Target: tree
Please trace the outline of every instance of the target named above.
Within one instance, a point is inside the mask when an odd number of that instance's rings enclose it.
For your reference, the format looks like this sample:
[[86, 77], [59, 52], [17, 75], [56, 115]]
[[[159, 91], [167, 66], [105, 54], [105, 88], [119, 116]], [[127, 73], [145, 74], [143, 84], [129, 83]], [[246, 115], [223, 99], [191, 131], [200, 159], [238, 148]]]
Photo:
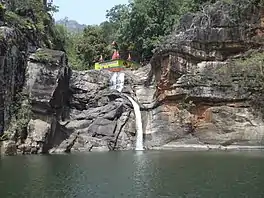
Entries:
[[171, 33], [182, 15], [189, 11], [196, 11], [202, 2], [208, 2], [205, 0], [177, 0], [179, 1], [171, 0], [131, 0], [129, 5], [116, 5], [111, 9], [107, 11], [107, 17], [115, 30], [115, 37], [119, 44], [122, 50], [127, 51], [132, 51], [135, 56], [139, 57], [138, 61], [141, 60], [147, 60], [151, 58], [152, 54], [152, 50], [159, 44], [163, 37]]
[[101, 55], [104, 57], [108, 57], [109, 59], [110, 54], [110, 50], [103, 36], [103, 32], [101, 28], [98, 26], [87, 26], [84, 30], [81, 38], [77, 44], [77, 52], [78, 58], [84, 62], [87, 66], [87, 68], [91, 68], [93, 66], [94, 62], [98, 61]]
[[99, 25], [102, 31], [102, 35], [104, 38], [105, 42], [109, 44], [110, 45], [113, 41], [117, 39], [117, 32], [118, 28], [114, 23], [107, 21], [102, 22], [100, 25]]
[[[182, 15], [190, 11], [196, 11], [203, 3], [210, 2], [215, 2], [215, 0], [134, 0], [130, 0], [128, 5], [123, 4], [117, 5], [107, 11], [106, 16], [108, 20], [103, 22], [98, 26], [89, 26], [85, 28], [83, 32], [75, 34], [69, 33], [63, 26], [57, 26], [54, 37], [56, 38], [54, 42], [54, 48], [66, 51], [69, 57], [70, 64], [76, 69], [88, 69], [93, 67], [94, 62], [99, 60], [100, 56], [102, 55], [104, 59], [110, 59], [111, 51], [111, 44], [113, 41], [117, 41], [122, 59], [126, 58], [129, 52], [134, 60], [139, 61], [149, 60], [152, 56], [152, 50], [161, 42], [164, 37], [172, 32], [178, 23]], [[35, 1], [33, 0], [25, 0], [28, 1]]]

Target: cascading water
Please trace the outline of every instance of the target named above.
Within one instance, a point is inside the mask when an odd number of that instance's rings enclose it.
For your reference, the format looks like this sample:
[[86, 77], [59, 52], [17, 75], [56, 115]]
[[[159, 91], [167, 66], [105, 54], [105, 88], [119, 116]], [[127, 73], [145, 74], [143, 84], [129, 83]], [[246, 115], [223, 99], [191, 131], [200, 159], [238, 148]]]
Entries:
[[[144, 150], [143, 143], [143, 133], [142, 120], [141, 116], [140, 107], [137, 102], [136, 102], [129, 96], [125, 94], [124, 94], [129, 100], [132, 104], [134, 109], [136, 120], [136, 129], [137, 133], [136, 140], [136, 150], [141, 151], [139, 150]], [[121, 92], [124, 87], [124, 80], [125, 74], [120, 72], [114, 72], [110, 80], [111, 84], [111, 85], [110, 89], [114, 89], [120, 92]]]
[[111, 87], [109, 88], [114, 89], [118, 91], [121, 92], [124, 87], [124, 80], [125, 74], [123, 73], [118, 72], [114, 72], [114, 73], [111, 78], [110, 80], [111, 84]]
[[136, 150], [141, 151], [139, 150], [144, 150], [143, 145], [143, 133], [142, 120], [141, 115], [140, 108], [137, 102], [136, 102], [129, 96], [125, 94], [125, 96], [129, 99], [133, 106], [135, 114], [136, 120], [136, 129], [137, 133], [136, 142]]
[[117, 78], [117, 72], [114, 72], [112, 76], [111, 75], [110, 84], [111, 82], [110, 89], [112, 90], [116, 90]]

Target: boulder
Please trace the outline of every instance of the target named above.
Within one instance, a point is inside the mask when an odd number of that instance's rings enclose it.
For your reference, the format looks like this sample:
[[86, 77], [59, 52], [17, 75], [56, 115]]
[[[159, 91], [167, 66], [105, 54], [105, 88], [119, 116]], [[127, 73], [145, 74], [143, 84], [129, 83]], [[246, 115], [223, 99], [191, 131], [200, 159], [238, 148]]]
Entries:
[[9, 156], [13, 156], [17, 155], [17, 146], [15, 141], [4, 141], [1, 147], [0, 146], [1, 150], [1, 153], [4, 155]]

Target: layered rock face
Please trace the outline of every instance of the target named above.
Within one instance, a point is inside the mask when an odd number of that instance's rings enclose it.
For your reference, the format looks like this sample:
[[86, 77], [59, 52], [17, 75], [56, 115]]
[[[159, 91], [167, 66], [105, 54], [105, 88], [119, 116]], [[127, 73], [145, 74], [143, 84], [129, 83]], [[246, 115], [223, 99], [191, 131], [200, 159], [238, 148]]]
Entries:
[[[18, 96], [19, 98], [13, 99], [11, 96], [10, 105], [14, 105], [20, 100], [18, 108], [10, 118], [5, 116], [5, 119], [12, 122], [5, 126], [5, 133], [9, 140], [4, 142], [4, 146], [6, 147], [6, 154], [8, 154], [11, 149], [13, 154], [17, 152], [25, 153], [46, 153], [55, 145], [60, 144], [62, 140], [66, 138], [68, 134], [63, 132], [63, 127], [58, 123], [67, 116], [67, 107], [70, 95], [69, 90], [70, 71], [66, 63], [66, 57], [63, 52], [45, 49], [39, 49], [38, 51], [30, 56], [22, 79], [24, 79], [23, 88]], [[14, 87], [18, 85], [15, 84], [9, 84]], [[13, 93], [6, 90], [6, 93]]]
[[[5, 135], [4, 132], [9, 126], [12, 119], [11, 119], [14, 112], [14, 101], [17, 95], [16, 93], [21, 91], [24, 83], [25, 71], [27, 65], [26, 62], [26, 46], [20, 32], [15, 29], [6, 26], [2, 26], [0, 29], [0, 35], [1, 39], [0, 44], [0, 102], [0, 136], [2, 137]], [[7, 147], [6, 152], [8, 154], [12, 154], [16, 152], [16, 146], [15, 142], [5, 142], [3, 147]], [[0, 143], [0, 149], [1, 147], [1, 141]]]
[[[30, 110], [30, 114], [23, 122], [24, 128], [13, 130], [9, 139], [5, 142], [6, 154], [19, 152], [24, 153], [48, 153], [106, 150], [121, 150], [134, 149], [136, 140], [135, 115], [131, 104], [124, 94], [130, 95], [140, 105], [142, 117], [144, 136], [144, 145], [146, 149], [165, 147], [183, 146], [188, 144], [209, 145], [250, 145], [259, 146], [264, 144], [263, 97], [263, 51], [262, 47], [263, 21], [264, 16], [262, 10], [255, 6], [244, 2], [245, 7], [234, 10], [234, 4], [218, 3], [205, 7], [201, 13], [184, 15], [178, 28], [161, 46], [157, 48], [150, 64], [135, 71], [125, 71], [125, 79], [124, 88], [121, 93], [110, 89], [110, 81], [112, 73], [108, 71], [72, 71], [68, 65], [66, 56], [63, 52], [45, 49], [40, 49], [29, 57], [27, 65], [20, 52], [9, 46], [7, 52], [17, 54], [22, 66], [18, 67], [16, 62], [11, 68], [9, 63], [2, 64], [2, 76], [4, 71], [15, 72], [0, 82], [8, 84], [10, 91], [2, 88], [0, 99], [2, 106], [0, 110], [0, 120], [6, 130], [13, 129], [8, 109], [13, 99], [6, 93], [15, 93], [17, 88], [24, 84], [23, 90], [24, 98], [20, 108]], [[19, 70], [26, 70], [26, 79]]]
[[8, 27], [2, 26], [0, 27], [1, 45], [0, 50], [1, 48], [0, 55], [0, 91], [0, 134], [2, 134], [4, 127], [8, 125], [10, 120], [11, 114], [11, 108], [10, 108], [16, 92], [20, 91], [24, 83], [24, 77], [26, 66], [26, 62], [25, 51], [24, 51], [26, 47], [22, 39], [20, 41], [20, 36], [18, 32], [14, 29]]
[[[260, 49], [263, 45], [261, 41], [263, 26], [263, 12], [253, 5], [247, 4], [235, 13], [230, 4], [219, 2], [204, 8], [203, 12], [192, 15], [189, 14], [182, 18], [182, 22], [176, 32], [169, 37], [166, 42], [157, 49], [152, 61], [152, 73], [156, 80], [157, 86], [157, 99], [161, 105], [160, 107], [164, 113], [159, 114], [166, 117], [168, 130], [180, 135], [173, 141], [182, 144], [188, 143], [203, 144], [219, 144], [226, 145], [230, 144], [255, 145], [263, 145], [264, 139], [264, 125], [260, 109], [256, 107], [252, 101], [259, 101], [263, 100], [263, 94], [262, 65], [257, 62], [257, 56], [261, 56], [262, 51], [254, 55], [254, 50]], [[185, 123], [189, 123], [190, 128], [184, 132], [182, 127], [179, 126], [181, 122]], [[244, 62], [242, 59], [236, 60], [244, 56]]]
[[[64, 151], [68, 152], [73, 151], [84, 151], [129, 149], [133, 147], [135, 132], [135, 127], [133, 124], [133, 119], [131, 105], [127, 99], [122, 94], [115, 90], [110, 90], [110, 80], [112, 73], [107, 71], [73, 71], [71, 76], [70, 87], [72, 95], [69, 107], [70, 105], [69, 117], [63, 124], [70, 135], [69, 138], [62, 142], [59, 146], [55, 148], [50, 152], [59, 152]], [[127, 84], [126, 89], [129, 89], [128, 78], [125, 83]]]

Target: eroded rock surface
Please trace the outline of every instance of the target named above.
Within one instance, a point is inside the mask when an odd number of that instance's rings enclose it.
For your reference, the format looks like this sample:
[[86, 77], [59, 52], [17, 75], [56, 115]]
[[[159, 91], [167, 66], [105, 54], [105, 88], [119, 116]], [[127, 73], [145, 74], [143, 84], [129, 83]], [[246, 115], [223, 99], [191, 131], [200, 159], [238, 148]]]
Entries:
[[[181, 143], [216, 144], [230, 144], [263, 145], [264, 125], [261, 111], [253, 101], [258, 103], [263, 100], [263, 82], [259, 76], [263, 67], [249, 62], [255, 61], [253, 53], [261, 54], [263, 43], [258, 38], [262, 37], [263, 26], [262, 22], [263, 12], [254, 5], [246, 4], [244, 8], [240, 10], [241, 14], [236, 17], [233, 12], [231, 4], [218, 2], [203, 9], [203, 12], [184, 16], [178, 30], [167, 39], [156, 51], [151, 62], [152, 66], [152, 75], [155, 79], [157, 86], [157, 90], [156, 95], [161, 109], [159, 114], [155, 114], [156, 109], [149, 111], [150, 116], [159, 115], [161, 120], [166, 120], [164, 126], [168, 126], [168, 131], [173, 131], [178, 136], [170, 141]], [[235, 60], [242, 57], [251, 61], [240, 63], [241, 59]], [[249, 14], [248, 10], [254, 10], [254, 14]], [[184, 129], [187, 129], [187, 133], [184, 133]], [[183, 121], [183, 125], [179, 124]]]
[[72, 132], [70, 138], [65, 140], [60, 146], [52, 150], [52, 152], [59, 152], [82, 151], [105, 150], [111, 150], [128, 149], [132, 148], [135, 134], [135, 127], [128, 127], [130, 115], [133, 114], [131, 106], [127, 100], [119, 92], [109, 89], [111, 73], [107, 71], [83, 71], [81, 72], [73, 71], [70, 83], [70, 88], [72, 92], [72, 95], [70, 103], [70, 111], [68, 119], [64, 124], [65, 129]]
[[[47, 153], [101, 151], [134, 149], [136, 140], [135, 115], [131, 104], [124, 94], [132, 96], [139, 104], [141, 109], [144, 135], [144, 146], [148, 149], [172, 145], [192, 144], [205, 145], [250, 145], [259, 146], [264, 144], [263, 97], [263, 69], [262, 64], [255, 64], [256, 60], [262, 60], [263, 48], [262, 38], [263, 32], [263, 10], [254, 5], [249, 4], [239, 11], [241, 15], [237, 19], [231, 4], [218, 2], [204, 8], [202, 12], [184, 16], [177, 30], [167, 38], [165, 42], [156, 49], [150, 64], [134, 71], [125, 70], [125, 85], [122, 93], [110, 89], [110, 80], [112, 73], [108, 71], [72, 71], [67, 64], [67, 58], [63, 52], [45, 49], [39, 49], [29, 57], [23, 93], [27, 97], [24, 106], [29, 105], [31, 115], [22, 121], [24, 127], [20, 129], [10, 127], [11, 135], [4, 145], [4, 153], [10, 155], [18, 153], [30, 154], [41, 153]], [[9, 63], [3, 62], [0, 71], [3, 77], [3, 71], [12, 72], [0, 83], [8, 85], [9, 93], [14, 93], [17, 85], [22, 88], [23, 77], [18, 69], [25, 69], [25, 65], [9, 69]], [[9, 94], [3, 94], [3, 86], [0, 86], [0, 120], [5, 130], [11, 121], [8, 108], [12, 101]], [[23, 64], [23, 60], [19, 51], [10, 46], [4, 55], [8, 57], [10, 53], [17, 54]], [[15, 36], [12, 29], [7, 28], [4, 34]]]

